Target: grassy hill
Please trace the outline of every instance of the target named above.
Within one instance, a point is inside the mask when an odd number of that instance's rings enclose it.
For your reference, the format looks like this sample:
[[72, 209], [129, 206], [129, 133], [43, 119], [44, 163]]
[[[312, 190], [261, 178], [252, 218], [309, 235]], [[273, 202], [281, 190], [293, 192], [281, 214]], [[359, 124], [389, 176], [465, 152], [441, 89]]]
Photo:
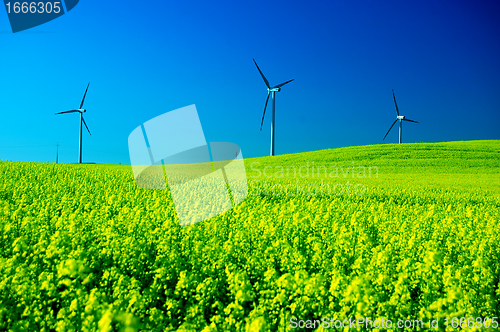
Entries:
[[484, 140], [480, 141], [460, 141], [437, 143], [384, 144], [380, 145], [356, 146], [292, 154], [246, 159], [247, 164], [256, 161], [267, 165], [280, 164], [300, 164], [308, 160], [323, 165], [339, 165], [349, 166], [353, 161], [357, 165], [374, 165], [385, 168], [392, 173], [412, 173], [425, 172], [449, 174], [462, 173], [490, 174], [499, 172], [500, 150], [500, 140]]
[[[468, 141], [436, 143], [394, 144], [349, 147], [269, 157], [245, 159], [245, 163], [250, 183], [254, 179], [270, 182], [285, 183], [297, 179], [302, 183], [308, 184], [319, 183], [323, 180], [333, 184], [337, 183], [344, 184], [348, 181], [365, 185], [367, 195], [385, 195], [387, 190], [398, 189], [418, 192], [420, 196], [438, 195], [442, 193], [453, 192], [456, 197], [467, 200], [469, 195], [480, 196], [493, 204], [500, 201], [500, 141], [495, 140], [487, 141]], [[284, 177], [277, 177], [273, 173], [281, 167], [286, 168], [292, 166], [310, 170], [309, 176], [294, 175], [291, 171]], [[331, 167], [343, 168], [337, 176], [330, 176]], [[274, 175], [267, 177], [262, 174], [265, 167], [269, 167], [268, 174]], [[358, 176], [358, 172], [366, 168], [366, 176]], [[322, 166], [328, 169], [326, 176], [324, 171], [316, 172]], [[354, 179], [349, 168], [354, 167]], [[312, 174], [313, 166], [316, 173]], [[373, 172], [369, 174], [370, 167]]]

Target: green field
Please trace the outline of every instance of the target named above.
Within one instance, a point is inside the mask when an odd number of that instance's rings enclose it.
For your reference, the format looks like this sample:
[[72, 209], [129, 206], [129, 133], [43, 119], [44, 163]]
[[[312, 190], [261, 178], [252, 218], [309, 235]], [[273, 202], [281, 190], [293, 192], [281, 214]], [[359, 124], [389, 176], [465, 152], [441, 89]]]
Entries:
[[[249, 187], [248, 197], [231, 211], [191, 226], [180, 227], [169, 191], [141, 189], [136, 186], [129, 166], [0, 162], [0, 331], [291, 331], [291, 321], [308, 323], [328, 317], [328, 322], [359, 317], [382, 321], [419, 320], [439, 319], [440, 328], [449, 319], [449, 331], [472, 330], [452, 327], [452, 317], [478, 318], [473, 324], [487, 324], [493, 332], [495, 317], [500, 317], [500, 140], [437, 143], [393, 144], [351, 147], [245, 160]], [[405, 331], [430, 330], [426, 328], [409, 327]]]

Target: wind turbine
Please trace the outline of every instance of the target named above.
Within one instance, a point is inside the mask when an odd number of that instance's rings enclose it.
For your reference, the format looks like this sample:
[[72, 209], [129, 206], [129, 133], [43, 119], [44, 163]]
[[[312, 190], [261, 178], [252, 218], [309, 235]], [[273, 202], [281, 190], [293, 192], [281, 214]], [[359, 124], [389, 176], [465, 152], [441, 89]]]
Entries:
[[394, 91], [392, 88], [393, 96], [394, 100], [397, 114], [397, 118], [396, 119], [393, 123], [384, 137], [383, 141], [385, 139], [391, 130], [398, 120], [399, 120], [399, 143], [402, 143], [402, 121], [407, 121], [417, 123], [419, 122], [412, 120], [408, 119], [404, 116], [401, 116], [399, 113], [398, 107], [396, 101]]
[[79, 163], [82, 163], [82, 123], [84, 124], [86, 128], [90, 135], [91, 135], [90, 131], [83, 117], [83, 113], [85, 113], [87, 109], [82, 109], [85, 99], [85, 98], [90, 84], [89, 82], [79, 108], [80, 109], [66, 111], [62, 112], [56, 113], [56, 115], [60, 114], [73, 113], [80, 113], [80, 120], [79, 141]]
[[281, 91], [281, 87], [290, 82], [294, 80], [294, 79], [285, 82], [272, 87], [270, 85], [268, 81], [262, 72], [254, 59], [253, 60], [268, 89], [268, 93], [264, 109], [264, 112], [262, 117], [260, 130], [262, 130], [262, 127], [265, 114], [270, 94], [272, 95], [272, 111], [271, 134], [271, 140], [270, 155], [274, 157], [275, 151], [274, 146], [275, 146], [274, 142], [275, 128], [275, 92]]

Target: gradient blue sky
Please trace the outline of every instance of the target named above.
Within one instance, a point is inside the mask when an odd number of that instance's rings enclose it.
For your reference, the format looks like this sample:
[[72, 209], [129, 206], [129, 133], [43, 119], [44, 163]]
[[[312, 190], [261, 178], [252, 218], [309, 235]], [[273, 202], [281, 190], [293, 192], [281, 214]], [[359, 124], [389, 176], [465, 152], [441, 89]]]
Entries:
[[269, 154], [270, 120], [267, 114], [262, 132], [259, 128], [267, 90], [251, 58], [255, 59], [273, 85], [295, 78], [276, 96], [276, 153], [281, 154], [348, 146], [398, 142], [396, 129], [382, 142], [383, 137], [396, 116], [391, 89], [395, 90], [400, 112], [420, 124], [404, 123], [404, 142], [428, 142], [500, 138], [500, 1], [263, 1], [259, 2], [223, 1], [112, 1], [82, 0], [72, 11], [55, 20], [24, 32], [12, 34], [5, 9], [0, 10], [0, 113], [0, 160], [54, 162], [56, 152], [56, 142], [60, 142], [59, 162], [76, 162], [78, 151], [78, 114], [57, 115], [53, 113], [78, 107], [87, 83], [91, 82], [86, 102], [86, 119], [93, 136], [84, 133], [84, 162], [128, 163], [128, 136], [134, 128], [157, 115], [195, 103], [208, 141], [236, 142], [242, 149], [245, 158]]

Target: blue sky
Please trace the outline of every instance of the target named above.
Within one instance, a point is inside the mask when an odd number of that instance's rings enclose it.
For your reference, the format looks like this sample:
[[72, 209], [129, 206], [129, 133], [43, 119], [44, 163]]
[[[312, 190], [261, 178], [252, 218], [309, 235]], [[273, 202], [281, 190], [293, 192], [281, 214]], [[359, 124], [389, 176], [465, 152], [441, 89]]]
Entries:
[[76, 162], [78, 151], [78, 114], [54, 115], [54, 113], [78, 107], [87, 84], [91, 82], [85, 105], [85, 118], [93, 136], [84, 133], [84, 162], [129, 163], [128, 135], [140, 124], [163, 113], [192, 104], [196, 104], [207, 141], [224, 141], [239, 144], [245, 157], [269, 155], [270, 113], [266, 114], [263, 130], [258, 131], [267, 92], [265, 85], [253, 63], [254, 57], [272, 85], [295, 78], [276, 95], [276, 153], [281, 154], [348, 146], [397, 142], [397, 129], [381, 141], [396, 115], [391, 90], [395, 90], [399, 108], [402, 114], [421, 123], [405, 123], [403, 133], [404, 142], [428, 142], [481, 139], [500, 139], [500, 1], [264, 1], [260, 2], [218, 1], [158, 1], [154, 2], [82, 0], [73, 10], [57, 19], [30, 30], [12, 34], [5, 9], [0, 11], [0, 113], [0, 156], [2, 160], [51, 162], [55, 161], [56, 143], [60, 144], [59, 162]]

